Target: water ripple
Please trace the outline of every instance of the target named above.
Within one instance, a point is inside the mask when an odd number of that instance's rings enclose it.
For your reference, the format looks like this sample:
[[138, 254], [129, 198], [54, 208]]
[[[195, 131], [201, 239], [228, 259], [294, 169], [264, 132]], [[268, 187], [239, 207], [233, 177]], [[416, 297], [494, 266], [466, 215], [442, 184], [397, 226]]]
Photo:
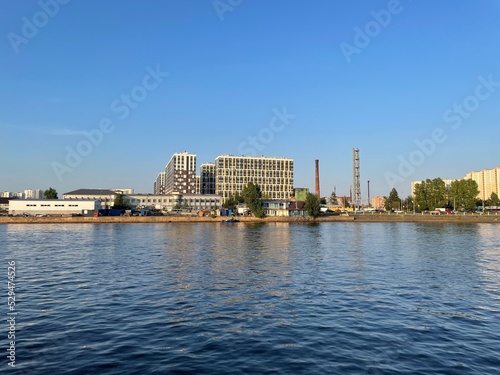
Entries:
[[0, 225], [0, 240], [4, 245], [3, 261], [14, 259], [17, 265], [16, 292], [18, 315], [16, 338], [18, 371], [27, 374], [141, 374], [145, 373], [206, 374], [343, 374], [347, 373], [392, 374], [494, 374], [500, 367], [498, 356], [500, 337], [500, 243], [497, 226], [482, 224], [322, 223], [317, 225], [273, 224], [238, 224], [230, 227], [217, 224], [71, 225]]

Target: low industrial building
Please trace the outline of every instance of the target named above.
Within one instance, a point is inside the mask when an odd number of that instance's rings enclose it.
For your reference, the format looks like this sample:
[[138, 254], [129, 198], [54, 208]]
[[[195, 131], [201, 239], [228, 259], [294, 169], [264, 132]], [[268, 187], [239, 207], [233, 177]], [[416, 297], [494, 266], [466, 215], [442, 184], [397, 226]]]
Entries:
[[9, 201], [9, 215], [21, 215], [25, 214], [32, 215], [52, 215], [56, 214], [63, 215], [78, 214], [87, 215], [91, 215], [101, 209], [101, 203], [97, 200], [74, 200], [68, 199], [62, 200], [54, 199], [56, 200], [40, 199], [14, 199]]
[[305, 204], [303, 201], [289, 200], [263, 200], [263, 205], [265, 210], [266, 216], [298, 217], [307, 216], [304, 208]]
[[0, 197], [0, 212], [7, 212], [9, 208], [9, 203], [10, 199], [8, 198]]
[[210, 210], [221, 207], [222, 202], [221, 197], [217, 195], [195, 194], [181, 194], [173, 193], [171, 194], [138, 194], [124, 195], [123, 197], [124, 201], [134, 208], [143, 206], [152, 207], [159, 210], [166, 211], [171, 211], [177, 208], [191, 209], [191, 211]]
[[88, 200], [92, 201], [97, 200], [101, 203], [102, 208], [107, 209], [111, 208], [114, 204], [115, 199], [119, 192], [113, 190], [107, 189], [79, 189], [74, 191], [68, 192], [63, 194], [63, 199], [66, 200], [74, 199], [75, 200]]

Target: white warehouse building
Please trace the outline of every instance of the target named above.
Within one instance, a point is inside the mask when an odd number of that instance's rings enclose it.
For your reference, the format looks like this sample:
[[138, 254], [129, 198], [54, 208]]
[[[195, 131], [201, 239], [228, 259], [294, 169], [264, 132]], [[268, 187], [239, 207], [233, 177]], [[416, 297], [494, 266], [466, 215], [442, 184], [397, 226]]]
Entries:
[[146, 206], [154, 207], [157, 209], [165, 211], [171, 211], [177, 206], [185, 206], [197, 211], [204, 209], [209, 210], [221, 207], [222, 201], [220, 196], [216, 195], [190, 194], [179, 194], [176, 193], [172, 194], [143, 194], [123, 195], [124, 201], [135, 207]]
[[62, 214], [66, 215], [73, 214], [82, 214], [87, 215], [92, 213], [101, 209], [101, 203], [97, 200], [74, 200], [68, 199], [62, 200], [54, 199], [56, 200], [40, 199], [14, 199], [9, 201], [9, 214], [16, 215], [28, 214], [33, 215], [41, 215]]

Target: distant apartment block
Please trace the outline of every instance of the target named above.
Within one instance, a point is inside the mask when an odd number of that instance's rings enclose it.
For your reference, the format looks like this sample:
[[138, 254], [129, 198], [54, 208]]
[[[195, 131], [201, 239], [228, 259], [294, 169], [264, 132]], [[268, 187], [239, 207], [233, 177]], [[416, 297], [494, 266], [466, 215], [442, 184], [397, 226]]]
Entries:
[[216, 183], [215, 172], [215, 163], [205, 163], [200, 165], [200, 194], [215, 194]]
[[182, 194], [196, 194], [196, 155], [185, 152], [181, 153], [176, 153], [172, 156], [165, 169], [166, 174], [165, 179], [165, 189], [164, 194], [170, 194], [174, 192]]
[[465, 176], [465, 179], [471, 179], [477, 182], [479, 191], [478, 198], [484, 201], [490, 198], [493, 192], [500, 196], [500, 166], [492, 169], [486, 169], [479, 171], [473, 171], [469, 173]]
[[371, 206], [375, 209], [377, 209], [384, 208], [385, 204], [385, 197], [381, 196], [373, 196], [371, 200]]
[[159, 173], [154, 183], [154, 188], [153, 190], [154, 194], [165, 194], [166, 176], [166, 171], [165, 173], [164, 171]]
[[7, 198], [13, 198], [24, 199], [25, 197], [24, 192], [13, 192], [5, 191], [0, 193], [0, 197]]
[[29, 190], [24, 190], [24, 198], [27, 199], [42, 199], [43, 197], [43, 191], [39, 189], [27, 189]]
[[222, 155], [217, 157], [215, 161], [216, 183], [216, 194], [221, 196], [224, 200], [241, 191], [250, 181], [259, 185], [263, 196], [269, 199], [287, 199], [291, 197], [293, 186], [293, 159], [285, 158], [242, 156]]

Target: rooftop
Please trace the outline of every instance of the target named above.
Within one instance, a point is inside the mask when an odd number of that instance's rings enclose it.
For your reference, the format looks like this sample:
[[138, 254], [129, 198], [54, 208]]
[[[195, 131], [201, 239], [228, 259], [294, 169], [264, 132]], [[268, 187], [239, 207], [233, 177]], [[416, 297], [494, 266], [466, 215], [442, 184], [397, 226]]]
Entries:
[[215, 158], [217, 159], [222, 157], [239, 158], [244, 158], [257, 159], [261, 159], [288, 160], [293, 161], [293, 159], [286, 157], [274, 157], [266, 156], [260, 155], [262, 156], [241, 155], [224, 154], [219, 156]]
[[95, 195], [93, 196], [100, 195], [114, 195], [117, 193], [113, 191], [106, 189], [79, 189], [77, 190], [65, 193], [62, 195]]

